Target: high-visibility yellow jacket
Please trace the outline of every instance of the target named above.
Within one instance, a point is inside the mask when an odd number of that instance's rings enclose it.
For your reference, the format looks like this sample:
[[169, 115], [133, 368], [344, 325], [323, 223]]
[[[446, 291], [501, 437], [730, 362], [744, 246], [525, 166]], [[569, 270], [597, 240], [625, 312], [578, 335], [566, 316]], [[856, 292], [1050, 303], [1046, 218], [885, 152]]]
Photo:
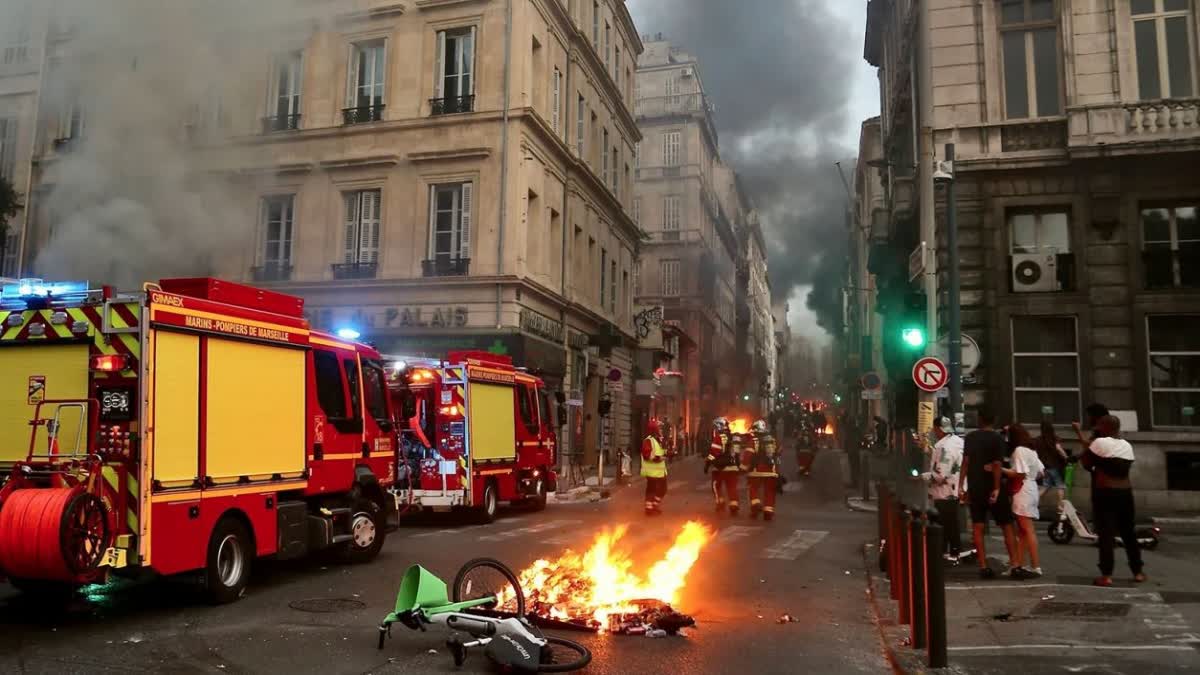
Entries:
[[644, 439], [642, 447], [642, 455], [641, 476], [649, 478], [663, 478], [667, 477], [666, 452], [661, 443], [651, 434]]

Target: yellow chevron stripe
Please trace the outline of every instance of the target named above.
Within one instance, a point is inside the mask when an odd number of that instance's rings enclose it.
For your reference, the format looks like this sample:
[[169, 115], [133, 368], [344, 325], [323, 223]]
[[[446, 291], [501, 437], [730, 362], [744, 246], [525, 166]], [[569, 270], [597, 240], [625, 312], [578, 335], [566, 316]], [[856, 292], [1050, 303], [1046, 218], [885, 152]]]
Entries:
[[119, 313], [111, 309], [105, 309], [108, 313], [108, 320], [112, 328], [116, 328], [121, 329], [129, 327], [129, 324], [123, 319]]
[[121, 341], [133, 356], [136, 359], [140, 361], [141, 357], [141, 343], [139, 334], [127, 333], [115, 335], [115, 338]]
[[96, 335], [99, 331], [99, 327], [93, 325], [81, 308], [76, 307], [74, 308], [67, 308], [66, 311], [72, 322], [84, 322], [89, 326], [86, 335], [90, 337]]
[[27, 310], [22, 312], [21, 313], [22, 319], [21, 323], [11, 327], [6, 327], [0, 335], [0, 339], [9, 340], [15, 339], [25, 325], [34, 314], [34, 310]]
[[456, 387], [457, 393], [460, 398], [461, 399], [465, 399], [465, 387], [464, 387], [460, 385]]
[[61, 324], [56, 324], [51, 321], [52, 316], [59, 310], [47, 309], [38, 311], [49, 327], [46, 335], [51, 331], [60, 338], [64, 338], [68, 339], [73, 337], [69, 325], [65, 323]]
[[[118, 477], [114, 469], [108, 466], [102, 467], [102, 476], [114, 492], [119, 492]], [[131, 474], [127, 479], [129, 504], [136, 504], [139, 494], [137, 481]], [[126, 515], [127, 525], [131, 532], [137, 533], [138, 529], [138, 520], [136, 512], [132, 506], [126, 508]]]

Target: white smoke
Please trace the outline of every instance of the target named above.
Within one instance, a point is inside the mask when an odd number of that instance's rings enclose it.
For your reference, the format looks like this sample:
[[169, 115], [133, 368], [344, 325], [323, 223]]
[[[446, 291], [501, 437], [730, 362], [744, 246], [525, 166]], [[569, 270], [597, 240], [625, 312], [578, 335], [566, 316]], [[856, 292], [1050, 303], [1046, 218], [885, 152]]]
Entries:
[[[52, 278], [85, 278], [132, 289], [158, 277], [197, 275], [243, 270], [251, 263], [257, 212], [250, 179], [214, 170], [213, 158], [220, 155], [202, 147], [223, 142], [231, 134], [254, 134], [261, 112], [271, 55], [315, 29], [300, 18], [313, 15], [314, 3], [304, 0], [41, 0], [55, 15], [51, 37], [52, 58], [44, 75], [41, 106], [47, 140], [76, 136], [42, 168], [34, 272]], [[83, 128], [71, 134], [70, 112], [78, 102]], [[27, 0], [0, 0], [0, 17], [5, 11]]]

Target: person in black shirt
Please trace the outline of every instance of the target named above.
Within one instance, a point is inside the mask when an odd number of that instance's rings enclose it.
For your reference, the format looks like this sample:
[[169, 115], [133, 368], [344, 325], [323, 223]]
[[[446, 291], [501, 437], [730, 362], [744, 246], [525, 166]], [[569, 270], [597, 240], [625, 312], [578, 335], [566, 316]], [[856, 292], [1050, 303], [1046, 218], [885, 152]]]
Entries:
[[959, 480], [960, 502], [968, 504], [973, 527], [973, 536], [981, 578], [992, 578], [994, 574], [987, 561], [984, 534], [989, 513], [1003, 531], [1010, 567], [1016, 559], [1016, 538], [1012, 523], [1011, 498], [1001, 480], [1003, 463], [1007, 454], [1007, 445], [1001, 435], [994, 430], [994, 415], [990, 410], [982, 409], [977, 413], [980, 428], [967, 434], [964, 439], [964, 453], [962, 469]]

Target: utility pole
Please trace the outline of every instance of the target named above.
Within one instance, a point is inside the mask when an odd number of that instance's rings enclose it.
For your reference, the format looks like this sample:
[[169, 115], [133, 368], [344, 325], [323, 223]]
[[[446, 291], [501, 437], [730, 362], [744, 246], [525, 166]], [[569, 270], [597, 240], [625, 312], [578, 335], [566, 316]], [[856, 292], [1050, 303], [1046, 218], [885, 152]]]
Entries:
[[948, 251], [948, 268], [947, 272], [949, 291], [947, 313], [948, 323], [949, 379], [950, 407], [955, 419], [955, 427], [958, 428], [963, 419], [962, 384], [962, 342], [960, 300], [960, 268], [956, 214], [956, 200], [954, 171], [955, 147], [954, 143], [947, 143], [945, 147], [943, 169], [949, 176], [949, 180], [945, 181], [946, 197], [946, 239]]

